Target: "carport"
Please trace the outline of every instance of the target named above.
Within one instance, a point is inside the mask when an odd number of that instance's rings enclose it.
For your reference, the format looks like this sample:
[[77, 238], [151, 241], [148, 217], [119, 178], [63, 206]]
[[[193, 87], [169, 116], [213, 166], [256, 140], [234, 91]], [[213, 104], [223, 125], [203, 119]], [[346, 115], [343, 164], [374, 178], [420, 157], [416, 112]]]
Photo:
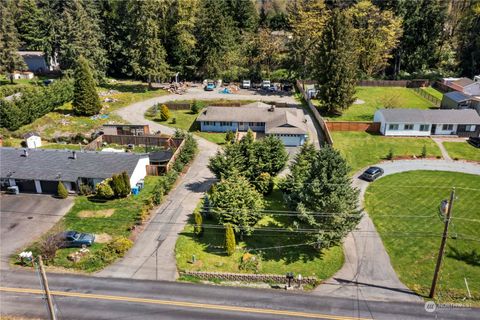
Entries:
[[42, 193], [52, 194], [56, 194], [57, 193], [58, 185], [58, 181], [49, 181], [41, 180], [40, 183], [42, 191]]

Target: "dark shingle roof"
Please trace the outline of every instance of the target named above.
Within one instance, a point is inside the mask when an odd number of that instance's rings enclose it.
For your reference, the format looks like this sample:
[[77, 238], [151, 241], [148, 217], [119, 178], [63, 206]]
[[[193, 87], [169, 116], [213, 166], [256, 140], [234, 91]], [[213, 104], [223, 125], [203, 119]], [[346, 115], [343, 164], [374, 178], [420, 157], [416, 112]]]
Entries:
[[471, 109], [453, 110], [431, 110], [409, 109], [402, 109], [398, 108], [396, 109], [381, 109], [377, 111], [382, 113], [386, 122], [393, 123], [421, 123], [444, 124], [463, 124], [480, 125], [480, 117], [476, 110]]
[[454, 91], [450, 92], [443, 95], [445, 96], [456, 102], [461, 102], [470, 100], [471, 98], [470, 96], [458, 91]]
[[149, 153], [149, 158], [151, 162], [165, 162], [169, 161], [172, 157], [173, 155], [173, 151], [171, 150], [166, 150], [164, 151], [158, 151]]
[[[0, 178], [25, 179], [43, 180], [54, 181], [77, 181], [79, 177], [86, 178], [106, 179], [116, 173], [120, 173], [124, 171], [131, 175], [137, 164], [140, 159], [149, 156], [145, 154], [121, 153], [99, 152], [84, 152], [76, 151], [76, 159], [73, 159], [73, 152], [69, 150], [37, 149], [5, 148], [0, 148]], [[27, 150], [28, 156], [24, 157], [24, 150]]]
[[40, 137], [40, 135], [38, 133], [34, 132], [30, 132], [26, 133], [23, 137], [25, 139], [30, 138], [28, 137], [36, 136]]

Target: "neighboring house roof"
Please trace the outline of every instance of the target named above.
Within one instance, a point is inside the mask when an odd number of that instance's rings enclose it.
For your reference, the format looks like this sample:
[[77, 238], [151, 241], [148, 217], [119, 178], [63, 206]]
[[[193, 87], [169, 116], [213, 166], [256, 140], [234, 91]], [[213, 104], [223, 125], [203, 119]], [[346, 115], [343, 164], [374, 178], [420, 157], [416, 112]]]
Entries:
[[213, 121], [236, 122], [265, 122], [265, 133], [274, 134], [307, 134], [307, 128], [302, 110], [294, 108], [272, 108], [272, 106], [261, 102], [257, 102], [239, 107], [224, 107], [210, 106], [203, 110], [196, 121]]
[[29, 132], [27, 133], [23, 136], [25, 140], [26, 139], [27, 139], [34, 136], [39, 137], [41, 136], [38, 133], [34, 132]]
[[[73, 157], [73, 151], [69, 150], [39, 149], [5, 148], [0, 148], [0, 178], [25, 179], [56, 181], [71, 181], [75, 182], [80, 178], [87, 178], [104, 179], [125, 171], [131, 176], [140, 159], [149, 157], [145, 154], [121, 153], [75, 151], [76, 158]], [[24, 157], [24, 150], [27, 150], [28, 155]]]
[[24, 58], [42, 57], [43, 59], [44, 55], [44, 52], [40, 51], [18, 51], [18, 54]]
[[149, 156], [150, 162], [167, 162], [171, 159], [173, 155], [173, 151], [171, 150], [166, 150], [162, 151], [158, 151], [149, 153]]
[[476, 110], [471, 109], [455, 110], [431, 110], [409, 109], [381, 109], [376, 112], [380, 112], [384, 116], [385, 122], [392, 123], [421, 123], [444, 124], [465, 124], [480, 125], [480, 117]]
[[445, 97], [447, 97], [456, 102], [461, 102], [468, 101], [472, 98], [470, 96], [458, 91], [454, 91], [444, 94]]
[[474, 83], [474, 81], [468, 78], [461, 78], [457, 80], [452, 82], [451, 84], [460, 87], [464, 88], [465, 87], [473, 83]]

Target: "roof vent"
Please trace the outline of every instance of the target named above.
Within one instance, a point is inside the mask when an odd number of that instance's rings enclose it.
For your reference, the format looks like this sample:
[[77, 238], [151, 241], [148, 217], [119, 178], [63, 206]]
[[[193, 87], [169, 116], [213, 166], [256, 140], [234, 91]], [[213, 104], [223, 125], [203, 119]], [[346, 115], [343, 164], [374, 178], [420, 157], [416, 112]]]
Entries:
[[23, 150], [23, 155], [21, 156], [25, 157], [28, 157], [28, 150], [26, 149]]
[[72, 151], [72, 156], [71, 157], [72, 159], [76, 159], [77, 158], [76, 151]]
[[275, 110], [275, 105], [271, 105], [271, 107], [267, 110], [270, 112], [274, 112]]

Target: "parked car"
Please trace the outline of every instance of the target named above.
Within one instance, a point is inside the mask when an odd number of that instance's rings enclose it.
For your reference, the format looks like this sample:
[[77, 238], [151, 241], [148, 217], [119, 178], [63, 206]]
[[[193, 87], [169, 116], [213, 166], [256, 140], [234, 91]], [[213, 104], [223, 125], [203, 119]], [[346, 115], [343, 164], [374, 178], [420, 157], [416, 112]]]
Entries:
[[250, 89], [251, 87], [251, 81], [249, 80], [243, 80], [242, 83], [242, 88], [245, 89]]
[[262, 83], [262, 89], [267, 90], [269, 89], [271, 84], [270, 80], [263, 80]]
[[480, 137], [470, 137], [467, 141], [473, 146], [479, 148], [480, 148]]
[[96, 237], [92, 234], [86, 233], [82, 233], [75, 231], [67, 231], [56, 235], [57, 239], [60, 243], [60, 247], [67, 248], [75, 247], [90, 246], [94, 243]]
[[277, 86], [275, 84], [271, 84], [268, 89], [268, 91], [272, 92], [276, 92], [277, 90]]
[[207, 82], [207, 84], [204, 88], [205, 91], [213, 91], [215, 88], [215, 84], [212, 80], [212, 82]]
[[364, 171], [360, 177], [358, 178], [360, 178], [367, 181], [373, 181], [384, 174], [384, 170], [382, 168], [378, 167], [370, 167], [365, 171]]

